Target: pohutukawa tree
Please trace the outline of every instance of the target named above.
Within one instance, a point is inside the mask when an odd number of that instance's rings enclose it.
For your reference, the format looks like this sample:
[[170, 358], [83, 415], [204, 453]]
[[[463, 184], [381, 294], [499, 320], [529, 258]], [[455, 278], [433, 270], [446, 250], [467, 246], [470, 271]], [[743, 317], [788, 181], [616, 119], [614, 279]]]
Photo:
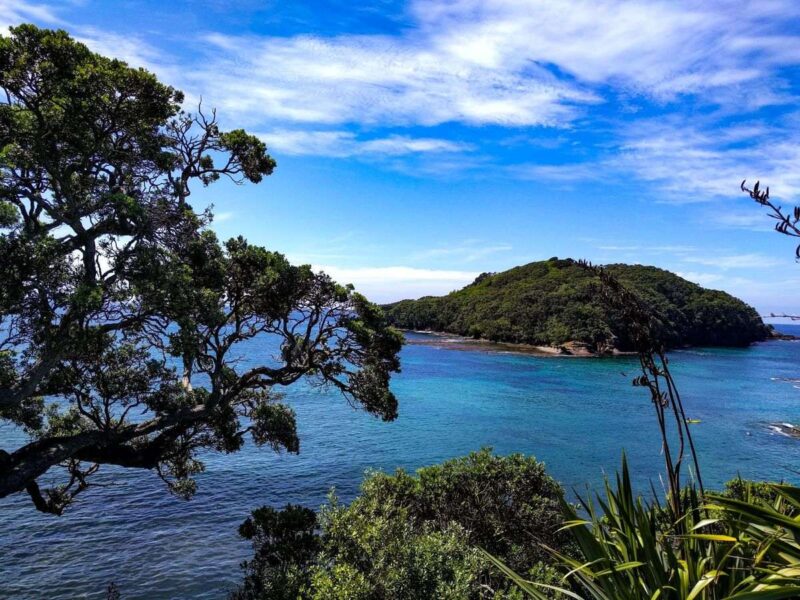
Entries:
[[[347, 400], [388, 421], [396, 417], [397, 403], [389, 388], [390, 373], [397, 371], [401, 336], [387, 325], [380, 310], [351, 289], [240, 238], [221, 244], [207, 227], [212, 214], [193, 210], [189, 202], [192, 186], [207, 186], [221, 178], [258, 183], [276, 167], [263, 142], [241, 130], [221, 131], [214, 114], [182, 112], [182, 93], [159, 82], [151, 73], [93, 53], [65, 33], [23, 25], [0, 40], [0, 340], [0, 418], [26, 430], [33, 438], [24, 446], [0, 451], [0, 497], [25, 491], [40, 511], [60, 514], [79, 492], [91, 487], [91, 477], [103, 464], [155, 470], [175, 493], [188, 496], [195, 490], [193, 476], [202, 469], [199, 450], [238, 451], [248, 435], [258, 444], [294, 452], [299, 450], [294, 414], [275, 391], [305, 378], [338, 388]], [[244, 343], [258, 336], [271, 336], [279, 342], [272, 353], [250, 344], [246, 363], [237, 361]], [[44, 490], [39, 479], [56, 468], [56, 484]]]

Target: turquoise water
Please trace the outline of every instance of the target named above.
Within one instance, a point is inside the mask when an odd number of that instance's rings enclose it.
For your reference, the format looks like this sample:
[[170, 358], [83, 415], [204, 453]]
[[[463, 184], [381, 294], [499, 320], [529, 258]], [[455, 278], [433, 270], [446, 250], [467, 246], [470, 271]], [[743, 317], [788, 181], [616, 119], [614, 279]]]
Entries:
[[[222, 598], [240, 580], [238, 566], [251, 550], [236, 534], [236, 528], [254, 506], [292, 502], [318, 507], [333, 486], [344, 500], [352, 498], [366, 469], [416, 468], [491, 445], [498, 453], [525, 452], [545, 461], [550, 472], [569, 489], [585, 490], [586, 483], [596, 485], [618, 466], [622, 449], [626, 449], [636, 481], [644, 492], [650, 480], [657, 484], [662, 462], [652, 408], [644, 391], [629, 385], [636, 366], [632, 359], [551, 358], [455, 349], [441, 342], [435, 344], [413, 343], [403, 348], [403, 372], [392, 385], [400, 401], [400, 417], [393, 423], [383, 423], [348, 406], [338, 394], [305, 387], [291, 389], [288, 398], [297, 410], [301, 441], [301, 455], [276, 455], [269, 450], [250, 447], [235, 455], [210, 455], [195, 498], [187, 503], [170, 496], [153, 473], [106, 468], [101, 480], [109, 486], [88, 491], [65, 517], [58, 518], [37, 513], [24, 495], [0, 500], [0, 598], [105, 598], [106, 584], [115, 581], [125, 599]], [[743, 349], [701, 349], [673, 352], [671, 364], [690, 417], [703, 420], [694, 429], [706, 486], [717, 487], [738, 473], [745, 477], [798, 480], [800, 442], [772, 432], [769, 422], [800, 422], [800, 391], [791, 380], [800, 377], [800, 342], [770, 342]], [[21, 441], [17, 432], [0, 427], [0, 446], [10, 449]], [[411, 334], [411, 342], [423, 342], [431, 338]]]

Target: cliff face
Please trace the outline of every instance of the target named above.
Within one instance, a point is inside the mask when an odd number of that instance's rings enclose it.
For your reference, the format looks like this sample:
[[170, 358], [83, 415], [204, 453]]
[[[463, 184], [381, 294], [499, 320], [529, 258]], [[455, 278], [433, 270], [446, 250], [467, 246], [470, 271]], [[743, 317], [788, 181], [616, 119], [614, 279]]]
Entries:
[[[585, 344], [594, 351], [629, 350], [630, 346], [625, 324], [619, 316], [602, 305], [596, 295], [597, 278], [572, 260], [555, 258], [545, 261], [535, 262], [499, 273], [482, 275], [465, 288], [441, 297], [425, 297], [418, 300], [404, 300], [384, 307], [391, 321], [399, 328], [438, 331], [497, 341], [559, 347], [569, 343]], [[647, 302], [663, 323], [661, 335], [668, 346], [745, 346], [769, 337], [771, 329], [762, 322], [754, 308], [725, 292], [706, 289], [665, 270], [647, 266], [617, 264], [606, 267], [610, 272]]]

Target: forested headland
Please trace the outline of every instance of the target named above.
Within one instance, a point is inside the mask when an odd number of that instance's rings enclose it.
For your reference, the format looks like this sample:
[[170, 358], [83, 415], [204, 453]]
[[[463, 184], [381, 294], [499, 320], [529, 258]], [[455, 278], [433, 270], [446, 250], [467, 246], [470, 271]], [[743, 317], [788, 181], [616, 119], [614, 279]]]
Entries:
[[[468, 286], [441, 297], [424, 297], [417, 300], [405, 300], [384, 306], [391, 323], [405, 329], [444, 332], [486, 340], [554, 347], [568, 351], [580, 348], [599, 353], [632, 350], [630, 330], [621, 314], [601, 300], [597, 291], [598, 277], [576, 260], [552, 258], [497, 273], [484, 273]], [[745, 346], [770, 336], [771, 328], [763, 323], [755, 309], [726, 292], [704, 288], [663, 269], [639, 265], [614, 264], [606, 267], [607, 271], [632, 290], [657, 317], [660, 337], [668, 347], [697, 346]]]

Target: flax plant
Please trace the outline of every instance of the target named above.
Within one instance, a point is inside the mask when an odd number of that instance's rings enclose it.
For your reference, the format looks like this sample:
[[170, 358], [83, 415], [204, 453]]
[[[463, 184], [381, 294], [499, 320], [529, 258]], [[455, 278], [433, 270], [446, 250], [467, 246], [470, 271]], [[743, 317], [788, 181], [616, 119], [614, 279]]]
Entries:
[[677, 517], [670, 503], [662, 504], [656, 499], [649, 502], [634, 493], [625, 459], [613, 486], [607, 481], [603, 495], [594, 502], [581, 500], [584, 518], [571, 506], [564, 504], [565, 520], [564, 529], [571, 531], [580, 550], [577, 557], [551, 551], [552, 557], [565, 569], [561, 588], [525, 580], [495, 558], [485, 555], [529, 597], [544, 600], [556, 590], [562, 597], [584, 600], [771, 600], [800, 597], [800, 488], [786, 485], [770, 485], [774, 500], [770, 501], [748, 492], [741, 499], [722, 494], [708, 494], [705, 503], [694, 488], [686, 487], [680, 497], [683, 516]]

